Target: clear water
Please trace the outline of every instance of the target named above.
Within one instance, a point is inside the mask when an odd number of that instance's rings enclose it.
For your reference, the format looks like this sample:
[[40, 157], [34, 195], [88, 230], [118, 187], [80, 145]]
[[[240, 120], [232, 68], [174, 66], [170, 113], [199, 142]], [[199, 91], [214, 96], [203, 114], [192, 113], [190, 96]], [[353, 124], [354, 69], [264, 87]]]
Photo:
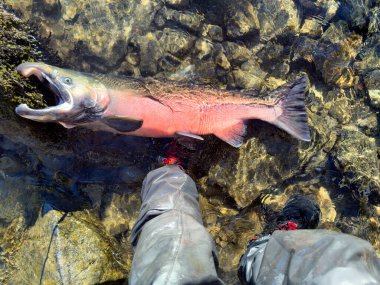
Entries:
[[[182, 80], [199, 81], [223, 88], [239, 89], [256, 87], [256, 81], [246, 74], [253, 74], [275, 84], [260, 83], [263, 94], [300, 71], [308, 72], [311, 83], [310, 92], [306, 101], [310, 114], [310, 122], [314, 136], [311, 145], [300, 144], [265, 123], [253, 123], [249, 130], [253, 148], [248, 143], [239, 150], [232, 149], [219, 140], [209, 137], [199, 147], [190, 162], [190, 172], [198, 184], [202, 198], [201, 205], [206, 224], [216, 241], [221, 261], [222, 276], [229, 284], [236, 281], [235, 271], [238, 259], [250, 236], [270, 227], [282, 203], [262, 203], [269, 195], [274, 199], [301, 191], [314, 197], [321, 187], [327, 189], [332, 206], [326, 210], [336, 212], [334, 221], [324, 221], [323, 227], [350, 233], [369, 240], [378, 250], [379, 182], [379, 154], [378, 107], [372, 104], [362, 80], [352, 84], [353, 77], [363, 78], [379, 68], [379, 48], [370, 48], [379, 32], [375, 1], [286, 1], [281, 5], [268, 5], [266, 13], [261, 11], [257, 16], [258, 23], [268, 23], [259, 33], [255, 28], [243, 35], [239, 34], [249, 22], [236, 28], [232, 21], [245, 21], [242, 11], [256, 1], [240, 1], [232, 6], [225, 1], [192, 1], [186, 6], [166, 5], [171, 12], [163, 12], [163, 3], [154, 1], [64, 1], [59, 5], [54, 1], [4, 1], [32, 23], [43, 23], [39, 28], [42, 38], [52, 32], [49, 46], [62, 58], [62, 65], [77, 70], [163, 78], [179, 73]], [[68, 129], [52, 124], [40, 124], [12, 116], [2, 118], [0, 125], [0, 273], [0, 282], [8, 283], [20, 263], [20, 251], [30, 232], [49, 211], [55, 210], [65, 213], [89, 213], [105, 231], [105, 239], [114, 239], [125, 275], [101, 281], [116, 281], [121, 283], [126, 279], [132, 254], [127, 239], [139, 208], [139, 192], [142, 181], [147, 172], [157, 166], [157, 159], [170, 139], [155, 139], [98, 133], [82, 129]], [[245, 48], [258, 60], [258, 68], [246, 57], [247, 51], [229, 55], [226, 46], [223, 47], [230, 66], [214, 63], [224, 42], [236, 43]], [[243, 201], [249, 200], [250, 184], [264, 184], [261, 195], [246, 205], [237, 198], [235, 190], [240, 188]], [[285, 16], [277, 15], [276, 10], [283, 10], [291, 17], [291, 12], [286, 6], [290, 3], [299, 10], [297, 32], [289, 32], [295, 24]], [[197, 24], [197, 20], [222, 28], [222, 38], [214, 34], [212, 40]], [[344, 40], [334, 35], [328, 36], [329, 28], [342, 20], [348, 30]], [[297, 44], [298, 52], [293, 43], [303, 37], [321, 45], [310, 50], [310, 44]], [[35, 273], [42, 276], [42, 260], [36, 255]], [[354, 142], [352, 151], [344, 151], [343, 139]], [[176, 12], [191, 13], [190, 21], [176, 16]], [[182, 73], [190, 63], [195, 66], [194, 74]], [[166, 40], [152, 41], [150, 33], [162, 38], [168, 32]], [[326, 122], [326, 137], [338, 136], [340, 140], [325, 138], [322, 121]], [[266, 153], [255, 153], [254, 147], [262, 146]], [[368, 162], [368, 169], [355, 163], [363, 160]], [[195, 42], [203, 37], [208, 39], [205, 43]], [[358, 138], [351, 136], [355, 131], [361, 133]], [[36, 250], [49, 250], [47, 244]], [[208, 42], [212, 44], [212, 53], [207, 48]], [[273, 158], [277, 163], [266, 163]], [[357, 173], [365, 168], [365, 174]], [[241, 166], [242, 175], [236, 165]]]

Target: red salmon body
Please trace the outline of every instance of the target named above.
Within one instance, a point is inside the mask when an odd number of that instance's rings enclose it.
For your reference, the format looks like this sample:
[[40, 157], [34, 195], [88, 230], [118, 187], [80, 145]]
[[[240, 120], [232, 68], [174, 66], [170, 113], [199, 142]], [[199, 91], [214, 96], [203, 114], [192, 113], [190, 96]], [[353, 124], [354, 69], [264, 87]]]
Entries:
[[259, 119], [270, 123], [282, 129], [297, 138], [306, 141], [310, 141], [310, 133], [307, 122], [306, 108], [304, 104], [307, 82], [306, 76], [301, 77], [295, 81], [285, 84], [272, 92], [274, 99], [267, 101], [255, 99], [253, 94], [215, 89], [175, 82], [163, 82], [151, 79], [125, 77], [119, 78], [96, 74], [87, 74], [60, 68], [41, 63], [24, 63], [17, 67], [18, 72], [27, 77], [34, 75], [54, 93], [58, 105], [40, 109], [33, 109], [24, 104], [19, 105], [16, 109], [16, 113], [23, 117], [40, 122], [57, 122], [68, 128], [82, 126], [97, 130], [101, 130], [124, 134], [151, 137], [162, 137], [185, 136], [202, 140], [201, 135], [213, 134], [233, 146], [238, 147], [242, 145], [248, 121], [254, 119]]

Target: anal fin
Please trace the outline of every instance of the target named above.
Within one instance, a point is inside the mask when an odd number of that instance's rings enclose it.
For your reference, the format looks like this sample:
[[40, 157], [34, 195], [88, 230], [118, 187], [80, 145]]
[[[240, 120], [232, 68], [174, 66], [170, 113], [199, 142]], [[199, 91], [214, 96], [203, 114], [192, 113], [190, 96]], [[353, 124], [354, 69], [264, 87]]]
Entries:
[[228, 127], [218, 132], [215, 132], [214, 135], [232, 146], [237, 148], [241, 146], [243, 143], [244, 137], [246, 133], [246, 124], [244, 121], [240, 121], [235, 124]]
[[182, 136], [183, 136], [195, 139], [201, 140], [203, 141], [204, 139], [200, 136], [194, 134], [183, 132], [176, 132], [177, 135]]

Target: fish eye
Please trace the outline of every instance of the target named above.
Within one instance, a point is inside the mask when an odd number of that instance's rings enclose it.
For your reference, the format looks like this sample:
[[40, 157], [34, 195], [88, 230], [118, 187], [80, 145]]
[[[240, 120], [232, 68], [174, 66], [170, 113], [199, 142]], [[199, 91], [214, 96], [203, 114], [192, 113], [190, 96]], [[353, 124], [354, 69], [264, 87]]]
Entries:
[[71, 78], [69, 77], [65, 77], [63, 80], [64, 83], [68, 85], [72, 85], [72, 83], [73, 83]]

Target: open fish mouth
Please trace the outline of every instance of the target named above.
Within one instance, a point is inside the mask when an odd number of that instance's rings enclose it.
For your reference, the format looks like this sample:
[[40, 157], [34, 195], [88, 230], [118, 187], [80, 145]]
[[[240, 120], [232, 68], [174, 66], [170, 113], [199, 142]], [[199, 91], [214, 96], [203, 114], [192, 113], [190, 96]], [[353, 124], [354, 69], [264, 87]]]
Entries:
[[16, 70], [22, 75], [26, 77], [37, 78], [39, 82], [37, 85], [40, 85], [43, 96], [48, 105], [48, 107], [40, 109], [35, 109], [31, 108], [26, 104], [21, 104], [15, 108], [16, 113], [21, 116], [30, 119], [38, 121], [57, 121], [62, 113], [71, 109], [73, 104], [73, 101], [71, 96], [64, 86], [56, 78], [56, 71], [49, 66], [42, 63], [25, 63], [18, 66]]

